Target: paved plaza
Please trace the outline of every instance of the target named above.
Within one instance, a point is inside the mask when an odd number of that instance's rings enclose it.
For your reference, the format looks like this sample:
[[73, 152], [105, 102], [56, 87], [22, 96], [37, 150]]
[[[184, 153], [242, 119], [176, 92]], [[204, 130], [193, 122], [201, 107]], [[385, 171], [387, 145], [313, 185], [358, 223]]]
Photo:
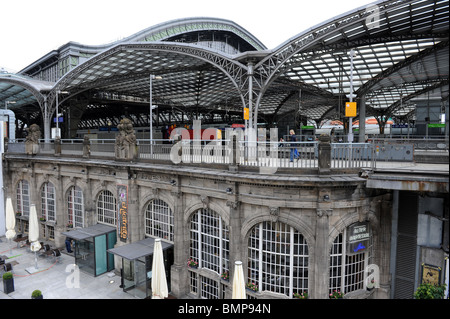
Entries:
[[[64, 249], [58, 261], [52, 256], [45, 257], [37, 255], [37, 262], [38, 270], [35, 269], [35, 254], [26, 247], [18, 248], [15, 242], [10, 243], [4, 236], [0, 238], [0, 256], [8, 256], [6, 262], [11, 264], [13, 268], [15, 291], [9, 294], [4, 293], [2, 284], [0, 294], [0, 299], [30, 299], [33, 290], [37, 289], [41, 290], [45, 299], [137, 299], [133, 296], [125, 292], [120, 287], [121, 277], [111, 272], [95, 277], [80, 271], [79, 274], [79, 288], [75, 287], [74, 259], [73, 255], [67, 253]], [[2, 266], [1, 276], [4, 272]]]

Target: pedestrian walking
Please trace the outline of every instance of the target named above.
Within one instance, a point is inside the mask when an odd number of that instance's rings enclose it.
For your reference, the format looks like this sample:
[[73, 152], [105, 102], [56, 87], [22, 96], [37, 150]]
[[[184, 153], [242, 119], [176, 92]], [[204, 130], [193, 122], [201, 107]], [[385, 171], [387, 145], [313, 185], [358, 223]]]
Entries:
[[294, 156], [297, 160], [299, 157], [295, 142], [297, 142], [297, 138], [293, 129], [291, 129], [290, 132], [290, 141], [295, 143], [291, 143], [290, 154], [290, 162], [293, 162]]

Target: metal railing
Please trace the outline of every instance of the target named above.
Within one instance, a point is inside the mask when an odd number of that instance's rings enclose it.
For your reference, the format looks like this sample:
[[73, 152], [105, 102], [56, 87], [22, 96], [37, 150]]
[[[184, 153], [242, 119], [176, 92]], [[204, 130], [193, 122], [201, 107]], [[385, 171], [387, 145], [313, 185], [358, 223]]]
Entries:
[[401, 138], [375, 138], [372, 143], [379, 144], [412, 144], [415, 150], [425, 150], [442, 151], [449, 152], [449, 140], [444, 138], [407, 138], [409, 139]]
[[376, 158], [373, 145], [368, 143], [338, 143], [334, 144], [331, 144], [331, 168], [374, 168], [376, 167]]
[[[238, 141], [234, 143], [228, 140], [204, 141], [183, 140], [175, 144], [173, 140], [153, 140], [151, 144], [149, 140], [137, 140], [136, 148], [138, 161], [154, 160], [181, 163], [218, 164], [234, 164], [246, 167], [266, 167], [308, 169], [314, 169], [319, 168], [319, 142], [315, 141], [299, 142], [253, 142]], [[329, 156], [330, 169], [369, 168], [375, 168], [377, 158], [374, 154], [374, 145], [369, 143], [331, 143], [331, 153], [322, 156]], [[115, 143], [114, 139], [103, 140], [99, 139], [91, 139], [87, 145], [80, 139], [64, 140], [60, 144], [60, 152], [57, 156], [86, 157], [87, 153], [85, 147], [89, 146], [88, 157], [115, 159], [116, 155]], [[40, 141], [37, 155], [53, 155], [58, 147], [54, 141], [46, 142]], [[22, 154], [26, 153], [23, 139], [8, 143], [7, 153]]]

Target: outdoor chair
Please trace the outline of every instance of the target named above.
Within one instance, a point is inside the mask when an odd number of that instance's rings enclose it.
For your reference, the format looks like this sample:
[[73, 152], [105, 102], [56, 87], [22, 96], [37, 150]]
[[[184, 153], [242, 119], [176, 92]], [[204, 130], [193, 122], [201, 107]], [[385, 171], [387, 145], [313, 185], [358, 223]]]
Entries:
[[12, 271], [12, 267], [11, 263], [5, 263], [3, 266], [3, 270], [6, 272]]
[[52, 251], [52, 256], [54, 257], [53, 261], [55, 262], [59, 262], [58, 263], [60, 262], [61, 253], [59, 249], [55, 249], [53, 250]]
[[41, 243], [40, 256], [45, 257], [52, 255], [52, 250], [50, 246], [51, 245]]

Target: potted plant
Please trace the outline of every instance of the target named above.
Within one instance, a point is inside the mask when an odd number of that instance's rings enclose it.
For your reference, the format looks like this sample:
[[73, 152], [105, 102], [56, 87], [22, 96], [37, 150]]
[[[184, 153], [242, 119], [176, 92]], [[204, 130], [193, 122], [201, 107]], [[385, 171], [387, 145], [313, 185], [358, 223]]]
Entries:
[[441, 299], [444, 297], [446, 286], [446, 284], [440, 285], [436, 285], [428, 283], [421, 283], [414, 294], [414, 298], [417, 299]]
[[31, 297], [33, 299], [43, 299], [43, 296], [41, 291], [36, 289], [36, 290], [33, 291]]
[[47, 221], [46, 220], [45, 217], [40, 217], [40, 221], [43, 222]]
[[294, 299], [308, 299], [308, 293], [306, 292], [302, 292], [300, 293], [294, 293], [293, 295]]
[[227, 271], [223, 272], [221, 275], [221, 279], [226, 280], [224, 281], [229, 281], [229, 272]]
[[342, 299], [344, 295], [344, 293], [339, 291], [340, 290], [334, 290], [333, 292], [329, 294], [329, 299]]
[[13, 274], [10, 272], [5, 272], [3, 275], [3, 285], [4, 293], [7, 294], [8, 294], [14, 291], [14, 281]]
[[258, 291], [258, 287], [255, 283], [251, 282], [250, 282], [246, 284], [246, 289], [250, 290], [254, 292]]
[[73, 228], [73, 224], [74, 223], [70, 222], [65, 226], [68, 228]]
[[188, 263], [187, 263], [189, 268], [197, 268], [198, 266], [198, 262], [191, 258], [188, 259]]
[[375, 279], [373, 278], [367, 283], [366, 288], [369, 291], [373, 290], [374, 287], [375, 289]]

